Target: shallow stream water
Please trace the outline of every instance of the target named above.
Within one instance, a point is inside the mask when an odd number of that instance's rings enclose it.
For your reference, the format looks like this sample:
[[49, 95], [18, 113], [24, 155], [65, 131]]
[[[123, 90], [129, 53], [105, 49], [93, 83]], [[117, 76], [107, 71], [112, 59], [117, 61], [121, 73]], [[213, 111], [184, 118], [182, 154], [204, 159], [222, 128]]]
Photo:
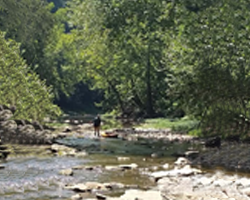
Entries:
[[[15, 152], [10, 155], [7, 160], [1, 163], [5, 168], [0, 170], [0, 200], [57, 200], [68, 199], [76, 193], [63, 189], [63, 185], [70, 183], [83, 183], [88, 181], [105, 182], [115, 182], [132, 185], [137, 185], [143, 188], [154, 187], [155, 183], [151, 180], [142, 172], [147, 171], [153, 171], [160, 168], [166, 163], [173, 163], [177, 159], [171, 156], [175, 152], [185, 152], [193, 144], [175, 144], [167, 143], [151, 140], [127, 141], [119, 139], [107, 139], [77, 138], [71, 137], [59, 141], [60, 143], [77, 148], [79, 150], [86, 150], [90, 154], [85, 157], [62, 157], [54, 156], [48, 152], [47, 147], [29, 146], [11, 146]], [[97, 166], [101, 165], [102, 167], [91, 170], [74, 170], [74, 176], [64, 176], [59, 174], [59, 170], [70, 168], [79, 165]], [[135, 163], [139, 166], [137, 170], [119, 171], [108, 171], [103, 168], [108, 165], [130, 164]], [[120, 156], [125, 156], [130, 158], [130, 160], [123, 161], [116, 159]]]

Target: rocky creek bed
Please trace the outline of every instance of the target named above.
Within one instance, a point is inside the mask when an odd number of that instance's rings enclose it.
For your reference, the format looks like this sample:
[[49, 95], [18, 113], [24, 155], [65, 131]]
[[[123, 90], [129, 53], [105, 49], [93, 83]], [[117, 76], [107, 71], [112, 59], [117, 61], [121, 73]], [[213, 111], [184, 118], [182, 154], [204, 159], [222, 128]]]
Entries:
[[122, 200], [155, 200], [162, 199], [171, 200], [190, 199], [194, 200], [217, 199], [237, 199], [242, 200], [250, 198], [250, 192], [249, 159], [248, 155], [250, 148], [248, 144], [243, 144], [222, 142], [221, 149], [213, 148], [204, 148], [197, 139], [189, 136], [174, 134], [169, 130], [143, 129], [124, 129], [116, 130], [119, 134], [119, 139], [99, 139], [94, 137], [90, 125], [85, 125], [67, 128], [64, 132], [65, 138], [58, 140], [56, 144], [38, 146], [32, 145], [4, 145], [11, 152], [7, 158], [0, 163], [0, 199], [8, 200], [23, 199], [31, 200], [64, 199], [93, 199]]

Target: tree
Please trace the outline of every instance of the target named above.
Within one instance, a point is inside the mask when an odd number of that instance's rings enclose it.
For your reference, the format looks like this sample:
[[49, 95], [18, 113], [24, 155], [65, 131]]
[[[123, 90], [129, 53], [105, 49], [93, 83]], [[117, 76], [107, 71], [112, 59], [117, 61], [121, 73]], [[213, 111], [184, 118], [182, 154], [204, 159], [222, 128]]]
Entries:
[[42, 120], [49, 115], [52, 116], [56, 116], [60, 114], [60, 109], [52, 103], [53, 99], [53, 95], [51, 93], [52, 88], [46, 86], [44, 81], [40, 81], [38, 76], [34, 73], [30, 72], [24, 60], [20, 57], [20, 53], [19, 46], [15, 41], [11, 40], [5, 41], [5, 35], [0, 31], [0, 52], [1, 56], [0, 67], [1, 67], [0, 74], [0, 104], [5, 105], [15, 105], [17, 110], [14, 116], [17, 119], [38, 120]]
[[140, 113], [147, 116], [153, 116], [163, 108], [158, 107], [166, 97], [168, 84], [165, 82], [166, 74], [159, 70], [165, 67], [163, 50], [168, 47], [169, 40], [168, 36], [173, 22], [171, 17], [172, 11], [172, 2], [152, 1], [148, 0], [142, 1], [101, 1], [97, 0], [93, 1], [83, 1], [76, 0], [71, 2], [69, 12], [72, 13], [70, 22], [75, 28], [74, 32], [78, 37], [78, 48], [83, 50], [83, 59], [88, 63], [86, 66], [88, 76], [93, 82], [94, 88], [104, 89], [106, 101], [103, 103], [109, 107], [117, 107], [123, 113], [134, 112], [136, 109]]
[[58, 93], [62, 92], [68, 95], [73, 92], [75, 84], [81, 80], [80, 76], [82, 72], [76, 63], [75, 59], [75, 55], [77, 55], [76, 49], [72, 48], [76, 46], [72, 44], [74, 36], [69, 33], [65, 33], [65, 23], [67, 22], [66, 11], [64, 8], [59, 9], [54, 13], [51, 12], [54, 7], [53, 3], [48, 4], [46, 0], [27, 0], [15, 1], [12, 0], [8, 1], [0, 1], [0, 23], [2, 31], [6, 32], [6, 38], [10, 38], [20, 43], [21, 53], [22, 56], [26, 61], [31, 70], [39, 74], [40, 79], [44, 80], [47, 86], [53, 86], [53, 92], [58, 99]]
[[[249, 29], [248, 21], [250, 14], [248, 10], [249, 3], [245, 1], [236, 2], [232, 0], [225, 0], [218, 2], [214, 2], [204, 8], [193, 11], [183, 9], [178, 13], [180, 17], [178, 26], [181, 34], [186, 39], [182, 46], [187, 47], [185, 52], [186, 56], [182, 57], [182, 61], [186, 68], [185, 72], [180, 77], [182, 80], [178, 83], [181, 83], [179, 93], [182, 94], [186, 109], [190, 113], [201, 119], [201, 124], [205, 131], [209, 128], [214, 127], [214, 133], [229, 134], [232, 128], [245, 127], [249, 118], [249, 102], [250, 98], [249, 87], [250, 80], [249, 73], [250, 68], [248, 55], [250, 51], [248, 47]], [[198, 4], [202, 1], [194, 1]], [[243, 133], [242, 131], [234, 133]]]

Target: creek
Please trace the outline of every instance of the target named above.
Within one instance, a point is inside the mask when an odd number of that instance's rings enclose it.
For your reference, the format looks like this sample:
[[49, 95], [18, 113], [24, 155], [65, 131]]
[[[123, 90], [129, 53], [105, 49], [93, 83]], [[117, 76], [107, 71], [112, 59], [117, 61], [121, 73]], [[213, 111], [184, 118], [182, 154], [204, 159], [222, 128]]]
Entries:
[[[141, 188], [150, 188], [157, 185], [146, 175], [142, 172], [147, 171], [154, 171], [161, 168], [165, 163], [172, 163], [177, 159], [171, 155], [177, 152], [185, 152], [189, 147], [193, 147], [195, 144], [185, 143], [164, 143], [163, 141], [151, 140], [128, 141], [120, 139], [104, 139], [82, 138], [68, 137], [57, 142], [73, 147], [79, 150], [84, 150], [90, 154], [85, 157], [55, 156], [48, 151], [48, 146], [26, 146], [10, 145], [16, 151], [10, 155], [7, 160], [0, 162], [5, 168], [0, 170], [0, 200], [59, 200], [70, 199], [75, 193], [69, 190], [63, 189], [63, 185], [71, 183], [81, 183], [89, 181], [104, 182], [116, 182], [131, 185], [137, 185]], [[103, 166], [94, 170], [75, 170], [73, 176], [68, 176], [60, 175], [59, 171], [64, 169], [71, 168], [78, 165], [97, 166]], [[137, 170], [117, 171], [107, 171], [104, 167], [108, 165], [130, 164], [135, 163], [139, 166]], [[129, 157], [129, 160], [119, 160], [118, 157]], [[86, 198], [91, 197], [91, 195], [87, 195]]]

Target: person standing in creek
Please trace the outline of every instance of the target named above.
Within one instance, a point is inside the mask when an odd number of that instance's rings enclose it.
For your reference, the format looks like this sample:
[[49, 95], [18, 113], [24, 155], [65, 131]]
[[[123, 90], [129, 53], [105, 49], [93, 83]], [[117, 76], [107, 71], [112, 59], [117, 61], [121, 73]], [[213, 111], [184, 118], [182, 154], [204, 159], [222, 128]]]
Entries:
[[100, 133], [101, 119], [99, 114], [94, 118], [93, 122], [94, 130], [94, 135], [100, 137]]

